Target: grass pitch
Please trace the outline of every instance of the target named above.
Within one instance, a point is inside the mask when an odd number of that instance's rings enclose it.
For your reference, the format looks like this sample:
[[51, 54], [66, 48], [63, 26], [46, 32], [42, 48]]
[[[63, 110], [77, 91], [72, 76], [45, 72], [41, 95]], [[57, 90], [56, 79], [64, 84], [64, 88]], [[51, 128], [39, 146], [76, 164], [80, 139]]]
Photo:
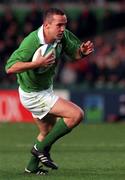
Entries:
[[112, 124], [90, 125], [84, 125], [82, 124], [76, 128], [69, 134], [57, 142], [53, 147], [52, 152], [52, 156], [59, 166], [59, 170], [50, 170], [48, 176], [24, 175], [24, 168], [27, 163], [29, 159], [30, 154], [29, 152], [37, 135], [38, 131], [35, 124], [24, 124], [20, 123], [14, 124], [9, 123], [3, 124], [1, 122], [0, 127], [0, 180], [42, 180], [40, 179], [47, 180], [125, 180], [125, 124]]

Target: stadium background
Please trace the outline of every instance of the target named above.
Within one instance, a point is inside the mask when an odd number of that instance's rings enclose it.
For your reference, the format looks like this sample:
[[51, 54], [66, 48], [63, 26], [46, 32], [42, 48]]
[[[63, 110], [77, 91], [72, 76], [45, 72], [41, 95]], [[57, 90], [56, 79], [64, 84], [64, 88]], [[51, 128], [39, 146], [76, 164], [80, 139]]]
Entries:
[[[38, 0], [34, 1], [26, 0], [0, 0], [0, 145], [0, 180], [37, 180], [35, 179], [57, 180], [125, 180], [125, 126], [124, 122], [125, 116], [125, 34], [125, 2], [120, 0], [119, 1], [111, 0], [87, 0], [89, 1], [75, 0]], [[90, 39], [94, 42], [95, 48], [95, 52], [85, 60], [72, 64], [70, 63], [70, 59], [64, 55], [57, 74], [55, 78], [55, 86], [56, 92], [62, 96], [75, 102], [86, 110], [86, 116], [84, 121], [67, 136], [63, 138], [55, 144], [52, 150], [52, 156], [60, 167], [58, 171], [51, 171], [47, 177], [29, 176], [24, 175], [24, 169], [29, 159], [29, 153], [38, 131], [36, 127], [33, 123], [25, 123], [32, 121], [31, 115], [21, 106], [18, 96], [17, 89], [16, 79], [15, 75], [8, 76], [5, 72], [4, 66], [9, 56], [18, 46], [20, 42], [28, 33], [41, 25], [41, 14], [44, 8], [52, 7], [63, 7], [66, 11], [69, 19], [68, 28], [78, 36], [82, 40]]]

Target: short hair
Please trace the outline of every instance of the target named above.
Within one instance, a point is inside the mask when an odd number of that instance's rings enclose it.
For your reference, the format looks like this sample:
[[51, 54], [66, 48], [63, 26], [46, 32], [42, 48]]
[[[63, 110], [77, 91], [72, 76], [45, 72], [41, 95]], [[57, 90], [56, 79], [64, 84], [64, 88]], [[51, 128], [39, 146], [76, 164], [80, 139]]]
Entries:
[[64, 11], [57, 8], [50, 8], [44, 12], [43, 15], [43, 21], [44, 23], [46, 19], [52, 19], [52, 16], [55, 15], [65, 15], [65, 13], [63, 12]]

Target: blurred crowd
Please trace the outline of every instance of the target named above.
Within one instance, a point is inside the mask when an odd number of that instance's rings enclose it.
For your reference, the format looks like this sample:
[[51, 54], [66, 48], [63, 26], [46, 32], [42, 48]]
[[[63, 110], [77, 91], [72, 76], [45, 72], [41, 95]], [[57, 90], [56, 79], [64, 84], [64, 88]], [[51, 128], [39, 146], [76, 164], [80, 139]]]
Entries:
[[81, 61], [78, 61], [74, 63], [68, 62], [70, 63], [65, 64], [65, 68], [63, 68], [61, 76], [61, 81], [65, 84], [79, 83], [80, 84], [84, 83], [84, 85], [94, 87], [102, 88], [107, 87], [111, 88], [114, 87], [118, 87], [120, 88], [125, 87], [125, 30], [119, 30], [119, 31], [103, 36], [99, 35], [97, 36], [93, 39], [95, 48], [95, 52], [91, 55], [85, 58]]
[[[21, 0], [21, 2], [18, 0], [1, 0], [0, 3], [39, 3], [40, 2], [41, 4], [41, 0]], [[118, 0], [77, 0], [77, 2], [79, 2], [90, 3], [88, 4], [93, 3], [99, 4], [102, 3], [100, 4], [107, 2], [112, 2], [110, 3], [114, 2], [117, 3], [118, 1]], [[65, 3], [70, 2], [68, 3], [72, 2], [76, 3], [76, 0], [52, 0], [54, 1], [48, 0], [42, 0], [42, 2], [47, 2], [52, 4], [57, 2], [58, 3]], [[119, 0], [120, 1], [118, 2], [122, 2], [125, 0]]]
[[[56, 82], [60, 84], [66, 85], [77, 84], [83, 84], [87, 86], [91, 86], [102, 87], [106, 86], [110, 87], [115, 86], [121, 87], [125, 87], [125, 28], [124, 30], [125, 24], [123, 20], [125, 19], [125, 15], [124, 6], [123, 6], [121, 11], [114, 13], [107, 9], [104, 14], [100, 21], [98, 19], [95, 13], [93, 13], [90, 9], [86, 7], [82, 13], [74, 20], [69, 18], [69, 21], [67, 27], [69, 29], [82, 40], [87, 40], [89, 39], [94, 42], [95, 50], [93, 54], [85, 58], [81, 61], [71, 63], [72, 59], [70, 59], [64, 54], [59, 65], [59, 69], [55, 78]], [[15, 75], [10, 75], [8, 76], [5, 72], [5, 64], [8, 58], [11, 54], [19, 45], [23, 38], [32, 31], [38, 28], [42, 23], [42, 12], [34, 6], [30, 12], [26, 15], [23, 23], [21, 23], [10, 8], [6, 8], [4, 12], [0, 17], [0, 72], [0, 81], [2, 86], [7, 87], [17, 84], [16, 83]]]

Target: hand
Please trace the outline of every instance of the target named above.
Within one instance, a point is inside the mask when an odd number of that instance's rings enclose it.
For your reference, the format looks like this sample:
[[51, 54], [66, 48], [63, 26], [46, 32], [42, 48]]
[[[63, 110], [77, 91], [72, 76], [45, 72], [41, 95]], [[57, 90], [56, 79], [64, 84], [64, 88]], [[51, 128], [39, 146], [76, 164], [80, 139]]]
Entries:
[[37, 59], [32, 63], [35, 63], [35, 66], [38, 67], [47, 67], [55, 63], [55, 53], [53, 50], [51, 51], [47, 54], [48, 55], [42, 56], [40, 51], [38, 52]]
[[94, 47], [92, 42], [90, 41], [85, 42], [87, 43], [82, 43], [80, 47], [80, 50], [83, 55], [88, 55], [94, 51]]

